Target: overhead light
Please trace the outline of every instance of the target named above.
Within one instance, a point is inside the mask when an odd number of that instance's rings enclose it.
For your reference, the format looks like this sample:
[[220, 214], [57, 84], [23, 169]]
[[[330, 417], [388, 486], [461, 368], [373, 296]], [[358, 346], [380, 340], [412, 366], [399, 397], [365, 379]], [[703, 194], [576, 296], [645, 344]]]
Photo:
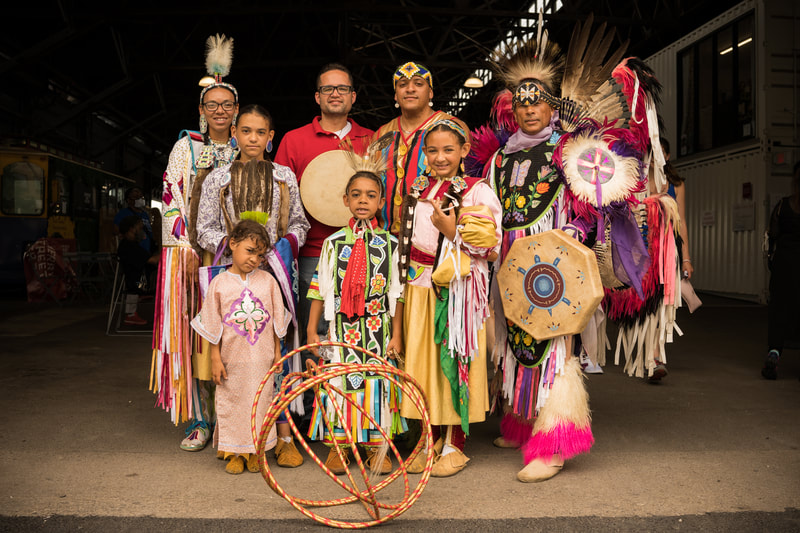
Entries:
[[[737, 47], [741, 47], [746, 44], [752, 42], [752, 37], [749, 37], [739, 42], [738, 41]], [[732, 46], [720, 51], [720, 55], [725, 55], [733, 51], [733, 47]]]
[[201, 87], [206, 87], [211, 85], [215, 83], [216, 80], [211, 76], [206, 76], [202, 78], [201, 79], [198, 84]]
[[472, 76], [471, 75], [464, 83], [464, 87], [473, 88], [481, 88], [484, 86], [484, 82], [480, 79], [478, 77]]

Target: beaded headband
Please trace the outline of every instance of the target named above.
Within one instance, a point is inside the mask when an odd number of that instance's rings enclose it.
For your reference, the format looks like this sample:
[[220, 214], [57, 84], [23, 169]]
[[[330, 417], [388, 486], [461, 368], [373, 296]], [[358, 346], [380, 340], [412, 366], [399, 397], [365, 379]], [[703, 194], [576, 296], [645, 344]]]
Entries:
[[554, 109], [560, 108], [560, 99], [547, 92], [540, 84], [532, 81], [525, 81], [519, 85], [514, 93], [513, 100], [514, 105], [534, 105], [540, 100], [548, 104]]
[[462, 126], [456, 122], [450, 119], [440, 119], [431, 124], [427, 129], [426, 127], [426, 133], [441, 125], [445, 126], [453, 130], [459, 134], [465, 141], [465, 142], [469, 140], [469, 137], [466, 133]]
[[393, 77], [393, 87], [396, 87], [397, 83], [403, 78], [410, 79], [415, 76], [419, 76], [426, 80], [432, 89], [432, 76], [430, 72], [426, 67], [419, 63], [411, 62], [407, 62], [396, 70]]

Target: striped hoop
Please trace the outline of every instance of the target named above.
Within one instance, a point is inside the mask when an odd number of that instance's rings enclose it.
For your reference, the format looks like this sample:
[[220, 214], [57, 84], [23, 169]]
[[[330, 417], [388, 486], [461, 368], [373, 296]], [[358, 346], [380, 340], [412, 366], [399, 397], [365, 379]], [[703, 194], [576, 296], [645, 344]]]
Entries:
[[[339, 342], [325, 341], [297, 348], [276, 361], [261, 382], [254, 398], [251, 414], [251, 431], [262, 475], [270, 488], [306, 516], [327, 526], [345, 529], [361, 529], [390, 521], [408, 510], [419, 497], [427, 485], [434, 459], [432, 435], [425, 394], [419, 384], [405, 372], [389, 364], [382, 358], [363, 348]], [[352, 451], [366, 489], [360, 491], [351, 472], [346, 469], [347, 484], [332, 473], [310, 448], [289, 414], [289, 405], [306, 391], [313, 389], [316, 399], [320, 401], [320, 388], [330, 396], [337, 395], [359, 411], [382, 436], [400, 466], [379, 483], [373, 485], [367, 469], [350, 431], [345, 431], [347, 444]], [[399, 388], [407, 399], [413, 403], [421, 415], [422, 434], [412, 453], [404, 460], [387, 433], [366, 410], [338, 388], [331, 385], [330, 380], [354, 372], [370, 372], [380, 376]], [[327, 477], [349, 493], [349, 497], [333, 500], [312, 500], [296, 498], [285, 492], [274, 477], [266, 459], [265, 446], [267, 438], [278, 418], [284, 411], [293, 434], [311, 459], [326, 473]], [[329, 363], [305, 371], [290, 373], [283, 380], [258, 431], [256, 417], [257, 408], [263, 389], [282, 368], [283, 362], [297, 353], [309, 348], [322, 346], [344, 347], [361, 352], [385, 363], [381, 365], [371, 364]], [[330, 507], [361, 501], [372, 520], [361, 522], [352, 522], [329, 518], [310, 511], [308, 507]], [[377, 493], [402, 476], [403, 482], [403, 498], [399, 503], [391, 504], [382, 503], [377, 500]], [[423, 450], [427, 451], [426, 465], [416, 486], [412, 492], [407, 468]], [[323, 409], [323, 421], [329, 432], [333, 434], [333, 424]], [[339, 421], [344, 419], [342, 409], [338, 402], [332, 402]], [[340, 459], [344, 463], [344, 454], [340, 446], [334, 446]], [[390, 511], [381, 517], [381, 509]]]

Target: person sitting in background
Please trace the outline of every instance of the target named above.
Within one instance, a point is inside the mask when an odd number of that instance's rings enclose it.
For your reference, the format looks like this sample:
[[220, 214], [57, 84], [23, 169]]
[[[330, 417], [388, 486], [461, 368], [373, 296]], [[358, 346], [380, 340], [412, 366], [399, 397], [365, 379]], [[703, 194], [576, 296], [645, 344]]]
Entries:
[[141, 289], [139, 282], [148, 267], [152, 270], [159, 260], [159, 253], [151, 253], [145, 250], [141, 244], [145, 233], [144, 226], [141, 218], [136, 215], [129, 215], [121, 220], [119, 226], [121, 239], [118, 248], [118, 257], [125, 281], [125, 310], [126, 316], [124, 320], [124, 325], [144, 325], [148, 322], [138, 315], [137, 309], [139, 296]]
[[154, 251], [154, 246], [152, 229], [150, 217], [147, 210], [145, 201], [141, 189], [135, 187], [127, 190], [125, 195], [125, 199], [127, 206], [121, 209], [116, 215], [114, 219], [114, 224], [119, 229], [120, 237], [123, 232], [121, 227], [121, 223], [124, 218], [131, 216], [136, 216], [142, 221], [143, 227], [143, 235], [139, 244], [148, 254]]

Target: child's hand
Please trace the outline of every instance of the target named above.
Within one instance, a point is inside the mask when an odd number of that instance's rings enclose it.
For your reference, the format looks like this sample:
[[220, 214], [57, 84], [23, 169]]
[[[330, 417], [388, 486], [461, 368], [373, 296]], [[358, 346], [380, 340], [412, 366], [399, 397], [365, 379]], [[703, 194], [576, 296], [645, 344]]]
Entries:
[[454, 241], [456, 234], [456, 210], [453, 208], [447, 211], [443, 211], [441, 207], [442, 201], [440, 200], [419, 200], [431, 203], [434, 211], [430, 218], [433, 225], [449, 240]]
[[227, 380], [228, 376], [225, 368], [223, 363], [222, 363], [221, 359], [212, 357], [212, 376], [213, 380], [216, 385], [221, 385], [222, 378], [223, 379]]
[[389, 359], [396, 360], [399, 358], [402, 358], [404, 348], [402, 338], [399, 336], [393, 336], [387, 346], [386, 351], [386, 355]]
[[[307, 331], [307, 344], [311, 344], [320, 342], [319, 335], [316, 329], [313, 331]], [[315, 346], [307, 348], [313, 353], [315, 357], [319, 357], [319, 352], [318, 347]]]

